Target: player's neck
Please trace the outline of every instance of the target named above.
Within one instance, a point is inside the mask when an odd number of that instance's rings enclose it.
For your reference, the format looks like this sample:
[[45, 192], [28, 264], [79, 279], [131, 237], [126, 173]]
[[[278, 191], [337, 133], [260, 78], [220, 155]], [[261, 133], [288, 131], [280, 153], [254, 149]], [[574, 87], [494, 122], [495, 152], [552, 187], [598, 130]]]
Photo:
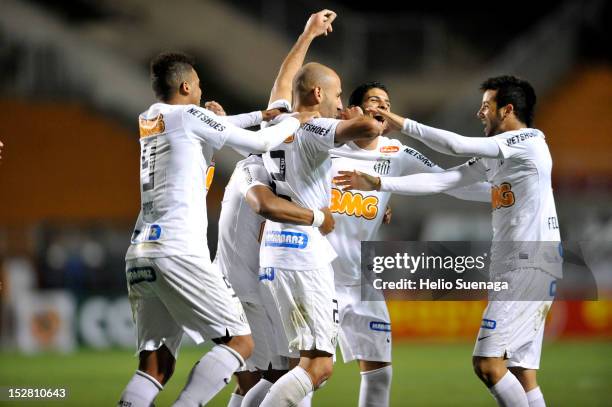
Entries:
[[525, 128], [527, 128], [526, 124], [517, 119], [513, 117], [512, 118], [508, 118], [503, 121], [501, 126], [500, 127], [500, 133], [501, 133], [518, 130]]
[[193, 104], [189, 97], [184, 96], [184, 95], [177, 94], [164, 101], [161, 102], [164, 103], [171, 105], [184, 105]]
[[295, 108], [294, 111], [297, 112], [310, 112], [319, 111], [319, 105], [303, 105], [298, 103]]

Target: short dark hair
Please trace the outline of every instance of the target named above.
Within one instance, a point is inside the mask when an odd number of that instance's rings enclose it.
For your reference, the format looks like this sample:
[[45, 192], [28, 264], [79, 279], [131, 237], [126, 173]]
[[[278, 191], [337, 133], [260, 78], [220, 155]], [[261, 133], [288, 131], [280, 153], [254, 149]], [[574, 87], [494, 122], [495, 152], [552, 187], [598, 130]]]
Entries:
[[536, 102], [536, 96], [533, 86], [526, 81], [510, 75], [494, 77], [488, 79], [482, 83], [480, 88], [482, 91], [491, 90], [496, 90], [496, 103], [498, 108], [511, 104], [513, 105], [515, 114], [518, 119], [529, 127], [532, 126], [534, 115], [534, 109]]
[[349, 98], [349, 106], [358, 106], [362, 104], [364, 95], [371, 89], [376, 88], [380, 89], [384, 91], [389, 94], [387, 87], [383, 84], [377, 81], [372, 81], [361, 84], [357, 87], [351, 94]]
[[157, 98], [163, 101], [167, 101], [178, 90], [186, 75], [194, 69], [195, 63], [194, 59], [189, 55], [178, 52], [164, 52], [152, 59], [150, 65], [150, 70], [152, 85], [154, 91]]

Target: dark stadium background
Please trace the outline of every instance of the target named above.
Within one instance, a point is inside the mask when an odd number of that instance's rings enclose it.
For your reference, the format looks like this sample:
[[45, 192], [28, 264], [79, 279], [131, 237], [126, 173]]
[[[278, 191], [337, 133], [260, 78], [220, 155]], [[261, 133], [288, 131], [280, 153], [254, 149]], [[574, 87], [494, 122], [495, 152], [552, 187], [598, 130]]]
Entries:
[[[551, 313], [543, 355], [542, 386], [550, 405], [611, 405], [612, 307], [610, 296], [612, 257], [612, 72], [609, 23], [610, 1], [419, 2], [183, 0], [179, 1], [109, 0], [3, 0], [0, 5], [0, 139], [4, 144], [0, 170], [0, 385], [60, 385], [69, 387], [72, 395], [61, 405], [111, 405], [136, 367], [132, 323], [126, 296], [123, 258], [139, 207], [137, 115], [154, 101], [148, 80], [148, 60], [162, 50], [180, 49], [196, 56], [205, 100], [217, 100], [229, 114], [263, 109], [280, 63], [303, 27], [309, 14], [325, 7], [339, 12], [332, 35], [314, 41], [307, 59], [329, 64], [342, 76], [345, 103], [352, 88], [363, 81], [378, 80], [388, 85], [394, 112], [467, 135], [480, 136], [483, 130], [474, 115], [480, 103], [479, 83], [489, 76], [510, 72], [532, 81], [539, 96], [535, 125], [546, 133], [554, 163], [553, 180], [563, 240], [589, 243], [589, 264], [599, 287], [600, 301], [557, 302]], [[493, 401], [470, 371], [471, 346], [484, 304], [477, 302], [415, 302], [396, 300], [389, 303], [394, 331], [394, 362], [393, 405], [493, 405]], [[382, 240], [490, 240], [490, 212], [487, 205], [462, 202], [443, 196], [417, 198], [393, 197], [393, 224], [382, 228]], [[338, 363], [335, 377], [314, 401], [315, 405], [354, 405], [358, 387], [357, 368]], [[225, 150], [216, 155], [216, 174], [208, 197], [210, 249], [215, 253], [220, 198], [238, 155]], [[179, 360], [179, 369], [158, 403], [164, 406], [172, 400], [202, 349], [187, 347]], [[438, 154], [400, 134], [395, 135], [447, 168], [463, 161]], [[224, 392], [214, 402], [222, 406], [228, 399]]]

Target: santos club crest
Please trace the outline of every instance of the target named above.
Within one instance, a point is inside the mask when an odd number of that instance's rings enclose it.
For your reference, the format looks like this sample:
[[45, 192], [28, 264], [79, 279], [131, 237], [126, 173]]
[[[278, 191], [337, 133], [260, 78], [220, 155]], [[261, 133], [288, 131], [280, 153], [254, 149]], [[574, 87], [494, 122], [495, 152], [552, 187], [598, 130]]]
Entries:
[[384, 160], [379, 160], [373, 167], [376, 172], [382, 175], [387, 175], [389, 174], [390, 166], [390, 160], [386, 159]]

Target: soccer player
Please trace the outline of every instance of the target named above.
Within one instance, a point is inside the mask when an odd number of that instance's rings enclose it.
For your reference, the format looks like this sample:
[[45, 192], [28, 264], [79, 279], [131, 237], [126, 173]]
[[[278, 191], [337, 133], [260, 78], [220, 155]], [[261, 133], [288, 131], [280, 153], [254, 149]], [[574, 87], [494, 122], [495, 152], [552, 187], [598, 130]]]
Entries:
[[[339, 342], [345, 364], [357, 359], [361, 375], [359, 406], [388, 406], [392, 375], [391, 360], [391, 327], [389, 314], [382, 294], [379, 301], [361, 301], [361, 241], [374, 240], [382, 223], [391, 194], [383, 191], [372, 191], [366, 194], [332, 188], [331, 208], [336, 222], [335, 231], [327, 237], [338, 256], [332, 263], [335, 277], [335, 286], [339, 309]], [[358, 170], [371, 175], [398, 176], [420, 173], [439, 172], [444, 171], [424, 155], [396, 140], [381, 135], [371, 140], [354, 140], [332, 151], [332, 174], [337, 175], [339, 171], [349, 169]], [[367, 82], [357, 87], [350, 95], [349, 106], [358, 106], [364, 111], [375, 108], [387, 111], [391, 105], [386, 86], [378, 82]], [[468, 189], [463, 188], [446, 192], [461, 199], [490, 201], [490, 184], [480, 183]], [[366, 112], [388, 128], [388, 124], [383, 116]], [[377, 158], [366, 159], [368, 153], [377, 154]]]
[[480, 86], [483, 91], [482, 103], [477, 115], [484, 125], [485, 138], [471, 138], [426, 126], [382, 109], [372, 109], [372, 113], [381, 115], [404, 133], [420, 140], [438, 151], [459, 156], [478, 156], [463, 165], [438, 174], [419, 174], [402, 177], [375, 177], [355, 171], [341, 171], [335, 182], [346, 189], [375, 190], [417, 195], [436, 193], [477, 181], [488, 180], [492, 185], [492, 210], [493, 242], [491, 258], [491, 278], [504, 280], [523, 291], [545, 288], [536, 301], [522, 301], [498, 300], [492, 295], [485, 311], [473, 354], [473, 363], [476, 374], [486, 385], [500, 406], [521, 406], [540, 407], [545, 405], [544, 398], [535, 378], [539, 366], [545, 319], [553, 300], [555, 279], [561, 277], [560, 261], [542, 262], [530, 257], [535, 249], [547, 242], [560, 242], [560, 234], [551, 183], [552, 160], [543, 133], [531, 127], [536, 96], [530, 83], [512, 76], [501, 76], [488, 79]]
[[[318, 389], [330, 376], [333, 368], [332, 359], [337, 340], [338, 306], [335, 294], [331, 262], [336, 256], [329, 242], [315, 229], [268, 221], [265, 227], [260, 256], [261, 271], [259, 278], [273, 301], [265, 304], [269, 309], [278, 310], [288, 346], [278, 352], [294, 359], [299, 364], [273, 384], [261, 405], [266, 406], [282, 406], [295, 405], [312, 391]], [[264, 155], [264, 163], [271, 176], [277, 194], [311, 209], [329, 205], [331, 190], [331, 163], [329, 152], [334, 146], [356, 139], [372, 139], [383, 131], [382, 125], [372, 118], [364, 116], [359, 108], [351, 109], [346, 120], [334, 119], [342, 109], [340, 77], [331, 69], [318, 63], [309, 63], [300, 68], [298, 63], [287, 69], [281, 69], [270, 98], [270, 108], [282, 105], [287, 109], [291, 109], [290, 100], [294, 99], [294, 111], [307, 111], [318, 110], [322, 116], [305, 124], [291, 137], [275, 149]]]
[[277, 356], [274, 338], [283, 332], [275, 332], [275, 328], [270, 322], [263, 308], [258, 282], [260, 239], [266, 219], [292, 224], [317, 227], [324, 236], [333, 230], [334, 221], [329, 208], [325, 207], [320, 210], [303, 208], [274, 194], [271, 187], [271, 181], [260, 156], [252, 155], [238, 163], [225, 190], [219, 222], [219, 235], [217, 255], [214, 262], [227, 278], [242, 304], [251, 329], [255, 347], [251, 356], [246, 361], [246, 370], [236, 374], [238, 385], [230, 400], [228, 407], [239, 407], [247, 391], [262, 378], [269, 383], [274, 381], [288, 370], [287, 359]]
[[[242, 405], [259, 405], [272, 383], [288, 370], [287, 358], [276, 355], [277, 345], [272, 343], [275, 337], [285, 334], [272, 325], [263, 308], [259, 290], [258, 276], [259, 270], [259, 246], [265, 218], [284, 223], [318, 227], [323, 235], [329, 233], [333, 227], [333, 219], [328, 207], [307, 209], [275, 195], [271, 188], [272, 184], [261, 157], [251, 156], [238, 164], [225, 191], [219, 224], [219, 243], [216, 262], [231, 283], [242, 303], [253, 334], [255, 345], [252, 357], [247, 360], [247, 371], [236, 373], [238, 385], [229, 403], [231, 407]], [[297, 71], [302, 64], [306, 53], [312, 41], [317, 37], [331, 32], [335, 14], [329, 10], [323, 10], [310, 16], [303, 31], [281, 66], [281, 71], [292, 70]], [[216, 109], [219, 113], [224, 114], [223, 108], [217, 102], [208, 102], [207, 107]], [[249, 393], [248, 398], [241, 397], [262, 377], [257, 390]], [[240, 251], [240, 257], [234, 254], [237, 247]], [[274, 86], [284, 86], [277, 81]]]
[[140, 166], [141, 209], [126, 257], [126, 274], [129, 296], [137, 329], [139, 361], [138, 369], [122, 393], [119, 405], [132, 407], [149, 406], [171, 376], [182, 336], [186, 332], [197, 344], [211, 338], [217, 345], [194, 366], [188, 382], [175, 405], [180, 406], [197, 406], [210, 400], [228, 381], [232, 373], [242, 366], [252, 350], [253, 344], [242, 307], [219, 273], [212, 269], [206, 239], [207, 220], [205, 194], [206, 170], [210, 166], [213, 152], [225, 145], [243, 151], [262, 153], [279, 144], [303, 122], [318, 115], [302, 113], [282, 121], [277, 126], [251, 133], [232, 124], [232, 119], [244, 123], [245, 117], [224, 118], [200, 107], [201, 92], [199, 79], [192, 59], [184, 54], [164, 53], [151, 62], [152, 85], [159, 102], [154, 104], [139, 117], [141, 151]]

